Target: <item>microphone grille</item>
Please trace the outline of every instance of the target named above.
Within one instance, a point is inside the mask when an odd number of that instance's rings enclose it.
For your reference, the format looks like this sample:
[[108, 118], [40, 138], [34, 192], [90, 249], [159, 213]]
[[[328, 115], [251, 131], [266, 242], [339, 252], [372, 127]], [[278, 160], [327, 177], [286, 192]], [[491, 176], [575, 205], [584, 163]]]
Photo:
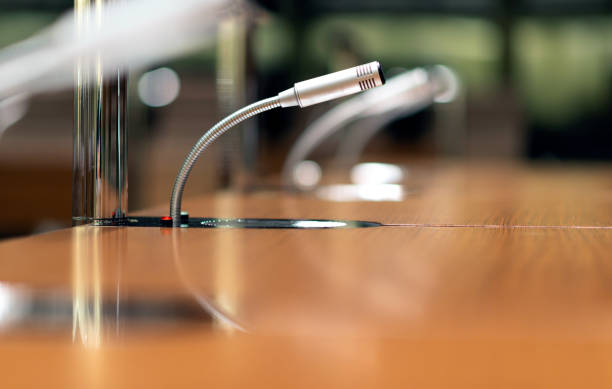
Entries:
[[362, 91], [373, 88], [380, 85], [384, 84], [384, 80], [380, 78], [381, 73], [380, 66], [377, 62], [372, 62], [355, 67], [358, 81], [360, 88]]

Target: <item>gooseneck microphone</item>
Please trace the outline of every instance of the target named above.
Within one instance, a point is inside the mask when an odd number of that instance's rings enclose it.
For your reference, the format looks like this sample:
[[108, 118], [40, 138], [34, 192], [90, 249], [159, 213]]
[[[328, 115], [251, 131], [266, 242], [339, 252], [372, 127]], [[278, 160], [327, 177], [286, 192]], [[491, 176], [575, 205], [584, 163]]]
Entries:
[[345, 96], [376, 87], [385, 84], [385, 79], [382, 70], [378, 61], [369, 63], [297, 83], [292, 87], [278, 94], [279, 103], [281, 107], [289, 107], [298, 105], [303, 108], [309, 106]]
[[458, 78], [452, 70], [444, 66], [438, 65], [431, 68], [418, 68], [404, 72], [389, 79], [384, 88], [369, 91], [337, 105], [311, 123], [301, 134], [289, 151], [282, 170], [282, 182], [288, 186], [300, 186], [295, 177], [296, 168], [324, 141], [345, 127], [350, 123], [367, 118], [377, 118], [374, 122], [367, 121], [367, 130], [362, 134], [358, 131], [352, 132], [348, 141], [343, 143], [340, 148], [340, 154], [346, 154], [349, 149], [353, 154], [358, 154], [368, 140], [387, 123], [400, 116], [413, 113], [435, 102], [448, 102], [453, 100], [458, 93], [459, 85]]
[[173, 186], [170, 203], [170, 215], [172, 219], [173, 227], [179, 227], [181, 223], [181, 204], [183, 191], [190, 172], [202, 152], [220, 136], [231, 128], [245, 120], [260, 113], [279, 107], [289, 107], [296, 106], [305, 107], [349, 95], [383, 85], [385, 80], [380, 64], [376, 62], [372, 62], [297, 83], [292, 87], [278, 94], [278, 96], [262, 100], [241, 109], [226, 117], [211, 128], [198, 140], [185, 159], [178, 173]]

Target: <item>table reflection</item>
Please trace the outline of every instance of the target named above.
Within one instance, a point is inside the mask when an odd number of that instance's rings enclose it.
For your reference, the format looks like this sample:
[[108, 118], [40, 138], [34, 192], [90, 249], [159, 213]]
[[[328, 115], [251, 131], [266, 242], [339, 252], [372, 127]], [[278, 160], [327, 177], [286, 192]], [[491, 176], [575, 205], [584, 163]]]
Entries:
[[[3, 281], [0, 290], [0, 325], [5, 334], [21, 329], [56, 333], [86, 347], [95, 348], [107, 340], [149, 332], [180, 330], [196, 327], [225, 332], [241, 331], [260, 334], [288, 334], [379, 333], [408, 328], [426, 312], [431, 288], [435, 283], [435, 268], [409, 252], [383, 257], [376, 255], [377, 248], [366, 241], [355, 241], [355, 234], [365, 230], [300, 230], [190, 229], [82, 226], [52, 234], [62, 235], [62, 240], [71, 242], [71, 249], [62, 251], [65, 256], [46, 274], [29, 273], [27, 278]], [[37, 256], [29, 257], [30, 265], [44, 260], [44, 246]], [[47, 247], [50, 253], [57, 242], [50, 240]], [[377, 236], [383, 238], [385, 227], [379, 227]], [[271, 255], [272, 247], [285, 255]]]

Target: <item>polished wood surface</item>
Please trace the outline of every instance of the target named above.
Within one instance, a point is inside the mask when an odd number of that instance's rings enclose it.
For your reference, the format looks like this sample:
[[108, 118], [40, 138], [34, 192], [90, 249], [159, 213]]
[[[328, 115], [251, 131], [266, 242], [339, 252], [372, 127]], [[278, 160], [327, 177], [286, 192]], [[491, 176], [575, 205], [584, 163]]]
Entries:
[[[493, 162], [466, 164], [446, 162], [432, 165], [417, 164], [408, 166], [409, 175], [403, 183], [406, 193], [402, 202], [336, 202], [319, 199], [311, 194], [289, 194], [281, 192], [256, 192], [250, 195], [234, 194], [194, 197], [185, 201], [183, 208], [193, 216], [220, 217], [239, 217], [359, 219], [387, 223], [441, 225], [508, 226], [612, 226], [612, 167], [608, 165], [572, 166], [541, 165], [528, 167], [517, 164], [505, 164]], [[167, 205], [146, 211], [162, 215], [168, 213]], [[189, 183], [185, 192], [189, 193]]]
[[[179, 229], [82, 227], [0, 243], [0, 286], [35, 304], [56, 308], [57, 313], [45, 319], [45, 310], [22, 322], [0, 323], [0, 367], [4, 387], [98, 387], [103, 388], [164, 387], [377, 387], [542, 388], [607, 387], [612, 385], [612, 308], [612, 222], [610, 170], [604, 167], [584, 168], [447, 166], [421, 178], [422, 194], [397, 203], [329, 203], [303, 195], [283, 195], [273, 192], [248, 195], [221, 194], [185, 201], [193, 216], [290, 217], [362, 219], [405, 224], [364, 229], [310, 230]], [[220, 312], [246, 332], [211, 317]]]

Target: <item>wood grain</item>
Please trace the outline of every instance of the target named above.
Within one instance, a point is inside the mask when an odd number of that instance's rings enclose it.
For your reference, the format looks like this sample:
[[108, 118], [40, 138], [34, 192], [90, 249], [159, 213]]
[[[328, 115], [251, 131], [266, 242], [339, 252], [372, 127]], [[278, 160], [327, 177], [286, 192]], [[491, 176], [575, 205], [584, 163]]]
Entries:
[[96, 279], [103, 295], [114, 299], [118, 286], [129, 296], [183, 296], [191, 294], [212, 299], [227, 307], [236, 319], [257, 332], [329, 332], [337, 329], [342, 332], [411, 335], [425, 331], [484, 333], [524, 333], [549, 334], [555, 332], [578, 334], [582, 331], [607, 337], [612, 320], [609, 302], [612, 297], [612, 264], [608, 261], [612, 243], [612, 229], [522, 229], [385, 227], [370, 229], [300, 231], [296, 230], [224, 230], [184, 229], [168, 234], [157, 228], [111, 228], [82, 227], [0, 244], [0, 272], [3, 282], [45, 290], [53, 289], [71, 292], [76, 266], [89, 266], [89, 271], [77, 275], [88, 288]]
[[[518, 165], [484, 162], [480, 164], [444, 164], [428, 166], [416, 165], [404, 183], [406, 195], [402, 202], [337, 202], [322, 200], [310, 193], [294, 194], [279, 191], [259, 192], [248, 194], [229, 193], [189, 197], [189, 183], [183, 208], [193, 216], [218, 217], [319, 218], [342, 219], [357, 219], [387, 223], [412, 224], [499, 226], [612, 226], [612, 168], [606, 165], [553, 167], [544, 165], [532, 167]], [[147, 210], [143, 214], [168, 214], [167, 204]]]
[[[450, 167], [429, 178], [423, 177], [424, 198], [410, 198], [400, 204], [332, 204], [304, 196], [221, 194], [188, 201], [190, 210], [218, 212], [209, 216], [353, 218], [416, 224], [362, 229], [316, 230], [268, 230], [81, 227], [0, 243], [0, 292], [19, 292], [32, 301], [75, 306], [46, 320], [43, 312], [26, 321], [0, 322], [0, 370], [3, 387], [97, 388], [301, 387], [542, 388], [607, 387], [612, 385], [612, 309], [612, 235], [607, 168], [556, 170], [548, 169]], [[204, 316], [203, 302], [211, 303], [249, 332], [239, 333]], [[128, 307], [188, 306], [187, 313], [168, 309], [138, 317]], [[404, 214], [405, 209], [415, 210], [410, 219]]]

